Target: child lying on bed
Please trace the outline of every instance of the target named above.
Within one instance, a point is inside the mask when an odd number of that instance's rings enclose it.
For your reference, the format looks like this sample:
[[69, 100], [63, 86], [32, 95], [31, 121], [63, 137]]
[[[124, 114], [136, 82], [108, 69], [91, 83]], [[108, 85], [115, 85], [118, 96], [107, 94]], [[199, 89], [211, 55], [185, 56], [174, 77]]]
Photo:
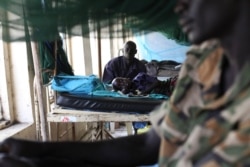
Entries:
[[125, 94], [140, 95], [146, 95], [152, 93], [159, 94], [163, 94], [169, 96], [170, 96], [174, 88], [177, 78], [177, 76], [168, 78], [167, 80], [163, 81], [158, 80], [157, 77], [154, 77], [147, 74], [143, 72], [141, 72], [135, 77], [131, 80], [128, 78], [116, 77], [112, 82], [112, 86], [115, 91], [120, 91]]

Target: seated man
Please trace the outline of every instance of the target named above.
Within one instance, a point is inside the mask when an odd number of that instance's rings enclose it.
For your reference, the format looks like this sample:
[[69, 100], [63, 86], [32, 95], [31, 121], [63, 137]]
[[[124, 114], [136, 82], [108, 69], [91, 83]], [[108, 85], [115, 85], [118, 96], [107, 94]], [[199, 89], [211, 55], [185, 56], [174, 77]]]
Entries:
[[176, 10], [180, 16], [180, 23], [193, 46], [188, 52], [186, 60], [182, 66], [175, 89], [170, 99], [162, 104], [159, 108], [152, 112], [151, 118], [153, 127], [148, 133], [120, 138], [112, 140], [94, 142], [90, 143], [84, 142], [35, 142], [11, 139], [5, 140], [1, 145], [0, 150], [2, 154], [0, 161], [0, 166], [11, 167], [22, 165], [28, 167], [36, 166], [37, 167], [44, 166], [48, 167], [58, 165], [71, 166], [76, 165], [95, 164], [101, 166], [122, 166], [127, 167], [150, 164], [158, 162], [160, 167], [216, 167], [249, 166], [250, 148], [250, 114], [249, 110], [250, 98], [250, 49], [249, 45], [250, 41], [250, 0], [178, 0]]
[[119, 77], [123, 77], [132, 79], [140, 72], [146, 72], [146, 68], [144, 63], [136, 58], [135, 59], [135, 55], [137, 52], [136, 45], [134, 42], [130, 41], [126, 42], [123, 49], [122, 50], [124, 54], [123, 56], [119, 56], [112, 59], [107, 63], [104, 69], [102, 81], [107, 84], [110, 84], [114, 78]]
[[120, 91], [125, 94], [138, 95], [146, 95], [151, 93], [160, 94], [161, 94], [169, 96], [171, 95], [175, 85], [177, 78], [177, 76], [168, 78], [164, 81], [161, 81], [157, 79], [157, 77], [150, 76], [145, 73], [139, 73], [136, 77], [131, 80], [129, 78], [125, 78], [119, 77], [115, 78], [112, 82], [113, 89], [116, 91]]
[[[104, 69], [102, 80], [105, 84], [110, 84], [114, 78], [119, 77], [123, 77], [132, 79], [140, 72], [146, 72], [146, 67], [144, 62], [137, 59], [135, 56], [137, 52], [136, 44], [132, 41], [127, 41], [124, 46], [122, 50], [122, 51], [124, 55], [116, 57], [110, 60], [106, 65]], [[134, 125], [134, 129], [136, 128]]]

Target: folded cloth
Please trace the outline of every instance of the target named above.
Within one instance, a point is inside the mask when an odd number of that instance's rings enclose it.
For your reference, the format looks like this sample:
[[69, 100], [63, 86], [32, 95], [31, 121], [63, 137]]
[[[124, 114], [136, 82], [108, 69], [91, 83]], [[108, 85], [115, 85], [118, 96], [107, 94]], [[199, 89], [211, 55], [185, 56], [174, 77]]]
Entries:
[[67, 75], [58, 75], [53, 78], [51, 88], [56, 91], [61, 92], [67, 92], [73, 94], [89, 94], [94, 91], [99, 90], [105, 90], [105, 88], [103, 84], [100, 79], [96, 76], [95, 75], [83, 76], [77, 75], [73, 76]]

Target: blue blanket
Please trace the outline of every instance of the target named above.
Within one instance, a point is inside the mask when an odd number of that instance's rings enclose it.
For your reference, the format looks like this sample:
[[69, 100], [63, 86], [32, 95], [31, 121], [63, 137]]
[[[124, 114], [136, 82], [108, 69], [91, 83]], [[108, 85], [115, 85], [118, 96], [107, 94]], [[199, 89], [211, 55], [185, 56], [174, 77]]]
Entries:
[[120, 92], [116, 92], [111, 89], [107, 89], [108, 87], [110, 88], [110, 85], [106, 85], [102, 83], [100, 79], [96, 76], [94, 75], [84, 76], [74, 75], [76, 76], [62, 75], [58, 75], [53, 78], [51, 88], [56, 91], [59, 92], [66, 92], [71, 94], [80, 95], [78, 96], [85, 95], [101, 96], [106, 97], [114, 97], [135, 98], [145, 98], [164, 99], [168, 99], [168, 96], [160, 94], [149, 94], [145, 96], [142, 95], [124, 94]]

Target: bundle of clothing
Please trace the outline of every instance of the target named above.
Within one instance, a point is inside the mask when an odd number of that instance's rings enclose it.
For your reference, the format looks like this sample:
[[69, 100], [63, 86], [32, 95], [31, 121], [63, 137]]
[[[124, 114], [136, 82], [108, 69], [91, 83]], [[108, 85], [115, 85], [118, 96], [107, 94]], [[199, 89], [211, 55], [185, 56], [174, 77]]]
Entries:
[[123, 78], [119, 77], [115, 78], [112, 82], [113, 89], [116, 91], [120, 91], [125, 94], [141, 95], [154, 94], [162, 94], [167, 96], [171, 96], [172, 93], [176, 83], [178, 76], [179, 75], [173, 76], [175, 77], [170, 77], [167, 79], [162, 81], [157, 79], [157, 77], [151, 76], [146, 73], [142, 72], [135, 77], [131, 80], [127, 78]]

